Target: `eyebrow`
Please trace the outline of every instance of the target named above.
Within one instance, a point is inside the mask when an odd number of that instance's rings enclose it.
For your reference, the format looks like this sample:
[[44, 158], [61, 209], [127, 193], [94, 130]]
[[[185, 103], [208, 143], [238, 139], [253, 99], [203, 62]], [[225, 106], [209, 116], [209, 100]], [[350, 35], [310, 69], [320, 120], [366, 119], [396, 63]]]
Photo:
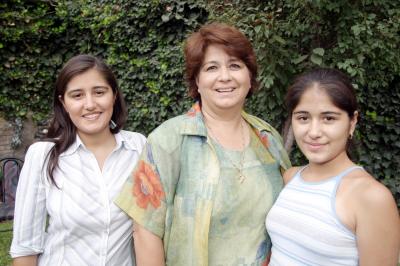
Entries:
[[[75, 88], [77, 89], [72, 89], [68, 91], [66, 91], [66, 93], [70, 93], [79, 91], [83, 91], [85, 89], [81, 88]], [[100, 86], [95, 86], [91, 88], [93, 89], [109, 89], [109, 87], [108, 86], [104, 86], [98, 85]]]
[[[238, 62], [236, 61], [242, 62], [242, 60], [239, 60], [241, 59], [235, 57], [231, 57], [228, 61], [229, 62]], [[218, 62], [214, 60], [209, 61], [205, 62], [204, 62], [202, 66], [206, 65], [207, 64], [218, 64]]]
[[[337, 116], [341, 115], [341, 113], [332, 111], [326, 111], [321, 113], [324, 115], [339, 115]], [[293, 112], [293, 114], [307, 114], [310, 112], [304, 111], [295, 111], [297, 112]]]

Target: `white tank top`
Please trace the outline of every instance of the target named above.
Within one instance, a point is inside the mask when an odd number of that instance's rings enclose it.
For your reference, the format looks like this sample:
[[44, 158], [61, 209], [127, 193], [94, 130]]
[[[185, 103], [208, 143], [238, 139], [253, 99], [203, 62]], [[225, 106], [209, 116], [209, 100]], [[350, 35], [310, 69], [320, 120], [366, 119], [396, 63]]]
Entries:
[[362, 169], [362, 167], [354, 166], [347, 169], [338, 175], [320, 182], [309, 182], [302, 179], [301, 174], [305, 167], [298, 171], [293, 178], [284, 188], [281, 192], [277, 200], [269, 212], [266, 219], [266, 226], [272, 241], [272, 255], [269, 266], [279, 266], [314, 265], [332, 266], [345, 265], [347, 266], [358, 265], [358, 253], [355, 234], [347, 228], [339, 219], [336, 213], [336, 192], [343, 176], [356, 169]]

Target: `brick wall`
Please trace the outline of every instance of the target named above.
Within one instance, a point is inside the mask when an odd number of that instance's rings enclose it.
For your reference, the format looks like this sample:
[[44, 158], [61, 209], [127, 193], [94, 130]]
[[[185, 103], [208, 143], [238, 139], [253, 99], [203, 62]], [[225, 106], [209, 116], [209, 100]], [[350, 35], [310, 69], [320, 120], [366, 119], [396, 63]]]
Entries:
[[27, 119], [23, 122], [22, 143], [18, 148], [14, 150], [11, 146], [11, 141], [14, 134], [14, 128], [13, 124], [1, 117], [0, 118], [0, 158], [7, 157], [16, 157], [24, 160], [25, 153], [27, 149], [35, 140], [35, 136], [37, 129], [32, 120], [29, 114]]
[[11, 140], [13, 135], [14, 129], [12, 124], [0, 117], [0, 158], [7, 156], [14, 156], [14, 151], [11, 147]]

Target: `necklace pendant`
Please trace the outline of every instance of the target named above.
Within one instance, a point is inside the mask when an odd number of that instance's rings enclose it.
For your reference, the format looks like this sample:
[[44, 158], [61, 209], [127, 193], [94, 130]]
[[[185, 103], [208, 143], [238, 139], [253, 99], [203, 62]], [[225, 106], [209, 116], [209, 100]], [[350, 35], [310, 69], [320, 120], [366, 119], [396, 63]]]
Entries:
[[244, 181], [246, 177], [241, 173], [239, 175], [239, 182], [242, 184]]

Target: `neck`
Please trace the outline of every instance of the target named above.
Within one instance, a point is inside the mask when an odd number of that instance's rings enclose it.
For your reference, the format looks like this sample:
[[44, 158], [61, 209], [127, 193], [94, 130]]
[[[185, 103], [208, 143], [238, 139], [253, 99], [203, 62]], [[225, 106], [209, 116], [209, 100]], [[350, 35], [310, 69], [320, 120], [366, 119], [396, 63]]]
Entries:
[[225, 148], [236, 150], [244, 150], [248, 144], [250, 140], [250, 136], [249, 129], [245, 120], [241, 116], [240, 112], [235, 113], [235, 114], [228, 117], [226, 116], [215, 115], [214, 113], [209, 113], [207, 109], [202, 109], [204, 120], [209, 136], [214, 139], [218, 143]]
[[77, 132], [81, 140], [87, 149], [93, 152], [95, 150], [101, 147], [105, 147], [110, 146], [114, 147], [116, 142], [114, 137], [110, 130], [106, 130], [98, 134], [90, 135], [85, 134]]
[[343, 171], [348, 168], [355, 165], [350, 159], [346, 153], [346, 151], [344, 151], [333, 159], [327, 162], [321, 163], [317, 163], [309, 162], [309, 166], [304, 170], [306, 171], [305, 175], [308, 175], [310, 180], [318, 181], [319, 180], [323, 180], [330, 177], [335, 176]]
[[201, 109], [204, 115], [205, 114], [211, 116], [216, 119], [220, 121], [231, 121], [235, 119], [240, 118], [242, 109], [243, 109], [244, 103], [239, 104], [225, 108], [222, 108], [214, 105], [210, 105], [205, 102], [201, 101]]
[[243, 119], [241, 115], [241, 110], [237, 110], [236, 112], [231, 111], [225, 112], [216, 112], [206, 107], [202, 109], [202, 113], [204, 117], [206, 123], [208, 127], [217, 128], [233, 129], [235, 130], [241, 127], [241, 124]]

